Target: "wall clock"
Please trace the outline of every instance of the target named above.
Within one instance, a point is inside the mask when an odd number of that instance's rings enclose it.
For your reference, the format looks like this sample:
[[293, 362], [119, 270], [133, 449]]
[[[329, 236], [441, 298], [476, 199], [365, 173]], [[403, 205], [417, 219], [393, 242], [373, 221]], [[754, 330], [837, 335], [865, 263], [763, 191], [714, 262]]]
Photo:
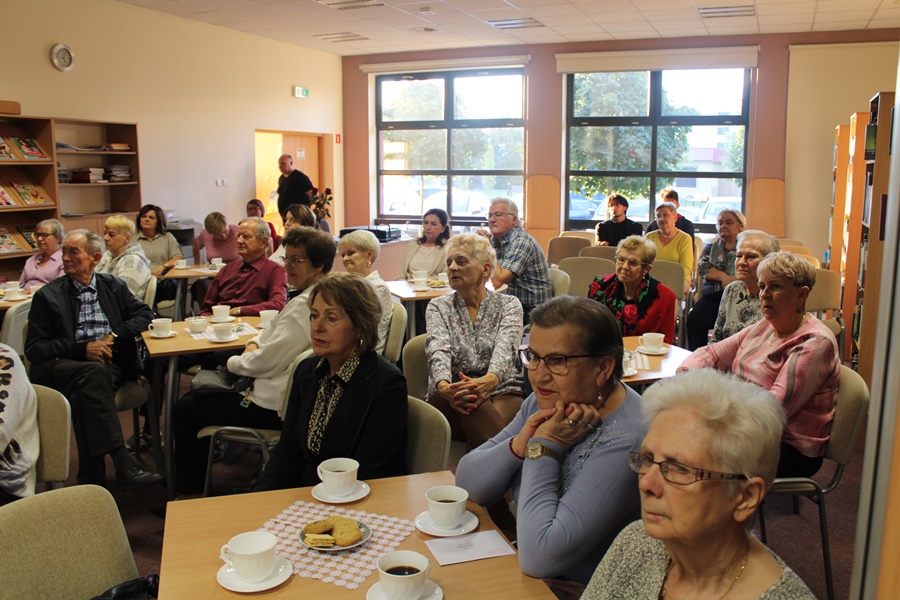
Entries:
[[74, 55], [70, 48], [64, 44], [55, 44], [50, 52], [50, 59], [53, 66], [60, 71], [67, 72], [73, 69], [74, 63]]

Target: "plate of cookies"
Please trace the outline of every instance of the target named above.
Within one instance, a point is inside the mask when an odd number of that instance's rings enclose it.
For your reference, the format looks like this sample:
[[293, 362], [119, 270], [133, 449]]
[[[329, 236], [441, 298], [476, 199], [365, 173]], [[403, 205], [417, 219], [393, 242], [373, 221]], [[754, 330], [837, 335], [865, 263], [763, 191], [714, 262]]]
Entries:
[[324, 519], [307, 524], [298, 535], [301, 542], [309, 548], [325, 552], [334, 552], [354, 548], [367, 542], [371, 536], [371, 530], [368, 525], [350, 518], [334, 515]]
[[448, 282], [443, 281], [438, 279], [428, 280], [426, 285], [430, 288], [435, 289], [448, 287]]

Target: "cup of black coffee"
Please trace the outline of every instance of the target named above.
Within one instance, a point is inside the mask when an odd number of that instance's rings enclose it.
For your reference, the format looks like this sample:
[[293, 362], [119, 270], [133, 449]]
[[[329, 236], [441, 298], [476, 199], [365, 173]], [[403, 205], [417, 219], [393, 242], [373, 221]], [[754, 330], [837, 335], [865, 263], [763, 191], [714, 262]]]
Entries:
[[431, 570], [431, 564], [428, 558], [421, 554], [411, 551], [392, 551], [380, 557], [377, 564], [382, 593], [387, 600], [415, 600], [420, 597]]
[[434, 526], [439, 529], [452, 529], [458, 527], [465, 516], [468, 493], [465, 489], [455, 486], [437, 486], [428, 490], [426, 497], [428, 501], [428, 512]]

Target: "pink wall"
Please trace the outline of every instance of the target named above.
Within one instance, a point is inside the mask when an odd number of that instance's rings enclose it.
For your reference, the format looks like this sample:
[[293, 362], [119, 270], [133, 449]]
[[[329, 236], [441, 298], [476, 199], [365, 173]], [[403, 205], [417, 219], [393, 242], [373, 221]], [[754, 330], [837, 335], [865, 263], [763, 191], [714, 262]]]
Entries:
[[680, 48], [759, 45], [757, 77], [752, 90], [751, 125], [748, 141], [748, 180], [763, 178], [785, 179], [785, 138], [788, 86], [789, 45], [892, 41], [900, 40], [900, 29], [829, 32], [614, 41], [516, 46], [487, 49], [468, 49], [343, 57], [343, 97], [345, 144], [344, 153], [347, 225], [368, 224], [374, 216], [369, 214], [369, 173], [376, 169], [369, 159], [369, 77], [358, 68], [364, 64], [528, 54], [532, 58], [527, 67], [526, 177], [541, 174], [556, 176], [564, 184], [563, 145], [564, 135], [563, 76], [556, 74], [554, 55], [558, 53], [669, 49]]

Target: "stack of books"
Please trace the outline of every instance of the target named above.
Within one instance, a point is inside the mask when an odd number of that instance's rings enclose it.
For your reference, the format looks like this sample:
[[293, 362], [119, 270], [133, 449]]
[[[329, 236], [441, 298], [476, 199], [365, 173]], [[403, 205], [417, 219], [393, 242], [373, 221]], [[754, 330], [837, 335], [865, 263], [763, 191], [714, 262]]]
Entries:
[[88, 167], [84, 168], [76, 168], [71, 170], [71, 181], [74, 183], [105, 183], [109, 182], [104, 177], [104, 168], [100, 167]]
[[124, 182], [131, 181], [131, 170], [130, 166], [124, 165], [108, 165], [105, 169], [105, 178], [110, 182]]
[[61, 163], [57, 162], [58, 183], [69, 183], [70, 181], [68, 169], [62, 166]]

